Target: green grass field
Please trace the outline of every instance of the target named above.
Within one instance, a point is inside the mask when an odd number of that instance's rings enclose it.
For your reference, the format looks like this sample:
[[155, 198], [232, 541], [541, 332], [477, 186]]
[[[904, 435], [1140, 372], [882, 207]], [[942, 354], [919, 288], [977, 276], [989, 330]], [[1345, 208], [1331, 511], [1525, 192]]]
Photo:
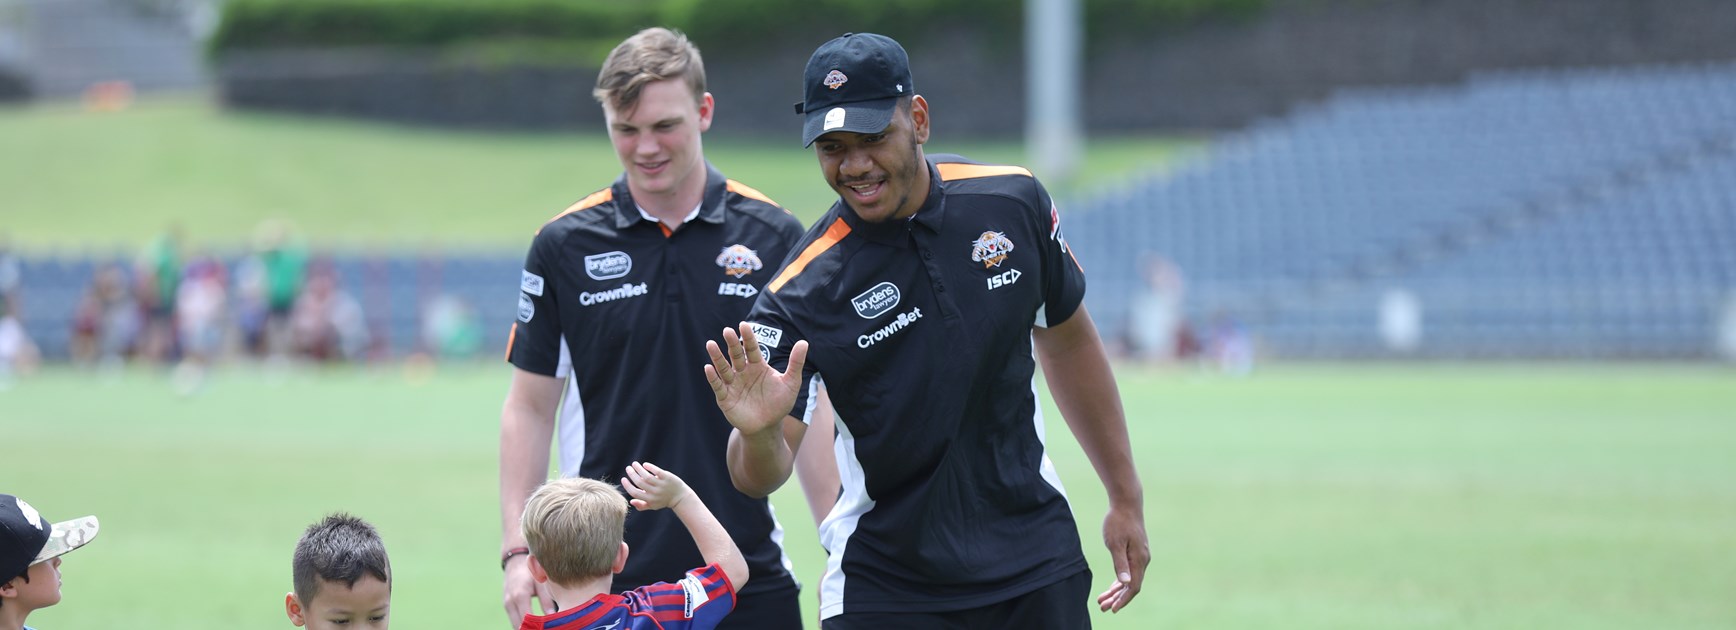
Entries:
[[[1732, 628], [1736, 623], [1736, 389], [1728, 367], [1640, 365], [1274, 366], [1244, 380], [1123, 366], [1118, 370], [1143, 480], [1154, 560], [1142, 596], [1120, 616], [1095, 615], [1098, 629], [1194, 628], [1371, 629], [1412, 628]], [[289, 553], [302, 527], [330, 510], [350, 510], [380, 525], [396, 569], [394, 618], [399, 628], [500, 628], [496, 462], [497, 414], [508, 376], [501, 364], [444, 366], [429, 377], [395, 366], [273, 375], [241, 366], [221, 374], [198, 397], [177, 398], [163, 375], [140, 371], [113, 378], [56, 368], [0, 393], [0, 486], [29, 499], [52, 519], [97, 513], [105, 529], [93, 544], [66, 557], [63, 603], [29, 618], [40, 628], [285, 628], [281, 599], [289, 587]], [[1098, 533], [1104, 494], [1061, 422], [1051, 419], [1051, 450], [1071, 495], [1099, 589], [1110, 572]], [[792, 487], [774, 496], [795, 564], [811, 585], [822, 559], [799, 492]]]
[[[149, 100], [120, 113], [89, 113], [66, 105], [0, 109], [0, 191], [5, 191], [0, 232], [26, 251], [135, 250], [174, 223], [196, 244], [227, 249], [245, 247], [256, 225], [266, 218], [289, 218], [317, 247], [344, 249], [478, 249], [522, 251], [537, 226], [583, 196], [608, 185], [622, 172], [606, 137], [598, 133], [494, 133], [445, 131], [311, 117], [222, 112], [201, 100]], [[761, 190], [809, 223], [836, 199], [821, 179], [813, 154], [799, 145], [795, 117], [787, 138], [729, 137], [726, 112], [706, 137], [707, 156], [728, 175]], [[1161, 163], [1198, 143], [1170, 138], [1121, 136], [1093, 140], [1081, 183], [1109, 182]], [[1014, 142], [952, 142], [938, 129], [930, 152], [956, 152], [989, 162], [1025, 163], [1022, 146]]]

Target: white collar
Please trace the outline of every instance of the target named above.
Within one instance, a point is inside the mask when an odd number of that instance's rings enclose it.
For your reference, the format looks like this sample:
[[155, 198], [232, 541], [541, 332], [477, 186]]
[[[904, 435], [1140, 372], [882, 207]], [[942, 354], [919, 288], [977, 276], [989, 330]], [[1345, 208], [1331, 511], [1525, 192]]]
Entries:
[[[703, 199], [687, 216], [682, 219], [681, 224], [684, 224], [693, 220], [698, 216], [703, 206]], [[661, 220], [651, 215], [641, 206], [635, 203], [635, 207], [643, 218], [648, 221], [661, 224]]]

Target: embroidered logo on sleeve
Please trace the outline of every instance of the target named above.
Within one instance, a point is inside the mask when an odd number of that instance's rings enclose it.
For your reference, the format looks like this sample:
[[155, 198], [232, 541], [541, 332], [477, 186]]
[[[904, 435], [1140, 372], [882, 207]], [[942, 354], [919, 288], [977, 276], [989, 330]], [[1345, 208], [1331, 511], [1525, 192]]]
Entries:
[[710, 599], [705, 587], [698, 578], [690, 573], [679, 582], [685, 594], [685, 601], [684, 617], [692, 618], [695, 610]]
[[763, 359], [769, 362], [771, 349], [779, 347], [784, 333], [781, 329], [756, 323], [750, 323], [750, 329], [756, 338]]
[[534, 317], [535, 311], [535, 307], [533, 302], [528, 295], [521, 293], [519, 300], [517, 317], [520, 322], [529, 323]]
[[1058, 206], [1052, 203], [1051, 206], [1051, 216], [1052, 224], [1050, 238], [1059, 243], [1062, 251], [1070, 253], [1067, 243], [1061, 231], [1061, 219], [1059, 213]]
[[527, 270], [522, 272], [521, 285], [521, 290], [525, 293], [540, 297], [544, 295], [544, 281], [543, 277], [532, 273]]

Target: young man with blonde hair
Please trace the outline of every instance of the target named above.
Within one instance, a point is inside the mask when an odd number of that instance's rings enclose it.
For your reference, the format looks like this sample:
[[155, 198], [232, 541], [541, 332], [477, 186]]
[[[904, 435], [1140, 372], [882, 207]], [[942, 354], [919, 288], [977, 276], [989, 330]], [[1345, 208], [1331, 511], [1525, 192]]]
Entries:
[[[704, 159], [701, 135], [711, 127], [715, 110], [698, 50], [681, 33], [651, 27], [625, 40], [605, 59], [595, 89], [622, 172], [612, 185], [590, 194], [543, 224], [531, 243], [521, 278], [518, 317], [510, 336], [507, 360], [515, 367], [501, 417], [500, 474], [504, 608], [514, 625], [532, 610], [532, 599], [548, 600], [521, 556], [529, 550], [518, 527], [526, 497], [548, 477], [551, 440], [557, 444], [560, 476], [597, 478], [612, 475], [635, 461], [677, 462], [714, 506], [718, 519], [740, 545], [755, 576], [724, 628], [781, 628], [801, 625], [797, 583], [786, 567], [780, 528], [764, 498], [748, 498], [731, 487], [723, 451], [730, 429], [702, 376], [692, 369], [704, 362], [703, 341], [718, 328], [741, 320], [803, 229], [798, 220], [753, 188], [725, 177]], [[700, 565], [700, 551], [678, 535], [681, 523], [666, 511], [635, 515], [626, 526], [623, 539], [637, 550], [615, 577], [611, 592], [628, 590]], [[816, 485], [816, 500], [830, 506], [836, 482]]]

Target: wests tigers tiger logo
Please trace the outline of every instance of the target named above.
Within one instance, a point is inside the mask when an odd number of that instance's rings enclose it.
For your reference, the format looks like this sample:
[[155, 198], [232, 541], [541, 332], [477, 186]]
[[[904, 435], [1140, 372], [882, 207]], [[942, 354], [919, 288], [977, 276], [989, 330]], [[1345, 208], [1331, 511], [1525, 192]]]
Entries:
[[973, 243], [972, 261], [982, 262], [986, 268], [1000, 266], [1014, 248], [1013, 243], [1000, 232], [986, 231]]
[[755, 271], [762, 269], [763, 265], [755, 250], [749, 249], [745, 245], [737, 244], [723, 249], [716, 260], [716, 264], [723, 268], [726, 274], [739, 278], [749, 275]]

